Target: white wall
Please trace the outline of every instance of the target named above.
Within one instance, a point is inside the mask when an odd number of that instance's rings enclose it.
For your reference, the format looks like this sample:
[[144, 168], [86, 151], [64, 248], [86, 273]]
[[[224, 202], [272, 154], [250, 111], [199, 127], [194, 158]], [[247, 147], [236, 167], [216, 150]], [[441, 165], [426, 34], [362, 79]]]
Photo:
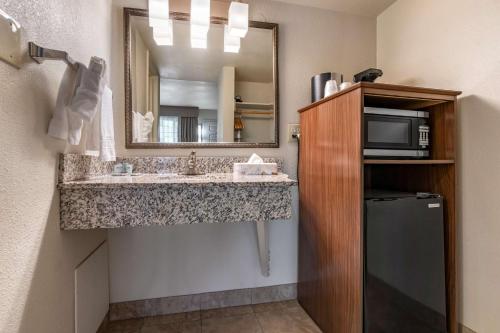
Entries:
[[217, 82], [180, 80], [174, 79], [160, 78], [160, 105], [181, 106], [195, 106], [204, 109], [217, 109], [218, 105], [218, 93]]
[[272, 103], [274, 102], [274, 87], [273, 82], [258, 82], [240, 81], [236, 81], [235, 86], [235, 94], [241, 96], [244, 102]]
[[458, 183], [459, 187], [458, 200], [459, 230], [458, 240], [459, 252], [459, 320], [475, 331], [483, 333], [500, 331], [500, 289], [499, 285], [500, 277], [500, 213], [498, 200], [500, 154], [498, 147], [500, 140], [500, 96], [498, 92], [500, 84], [500, 2], [496, 0], [399, 0], [377, 19], [377, 66], [385, 71], [382, 82], [462, 90], [459, 106], [458, 141]]
[[219, 75], [217, 88], [218, 90], [217, 126], [217, 137], [219, 142], [234, 142], [234, 116], [235, 106], [234, 102], [235, 90], [235, 67], [227, 66], [222, 67]]
[[[190, 293], [229, 289], [236, 287], [252, 287], [293, 282], [297, 280], [297, 196], [293, 198], [294, 216], [291, 221], [271, 224], [271, 277], [262, 278], [258, 264], [254, 230], [252, 224], [224, 225], [199, 225], [119, 230], [109, 231], [111, 294], [111, 302]], [[287, 123], [297, 123], [299, 118], [296, 110], [310, 102], [310, 77], [316, 74], [327, 71], [343, 72], [348, 79], [355, 73], [375, 65], [376, 20], [264, 0], [249, 1], [252, 20], [275, 22], [280, 25], [279, 45], [280, 102], [280, 149], [197, 149], [198, 155], [250, 155], [253, 151], [265, 156], [279, 156], [285, 158], [285, 172], [295, 177], [297, 154], [296, 144], [286, 142]], [[123, 59], [122, 43], [123, 37], [122, 6], [145, 7], [146, 1], [113, 0], [113, 50], [112, 77], [117, 115], [115, 119], [116, 140], [119, 155], [159, 155], [168, 156], [189, 154], [189, 149], [140, 150], [125, 150], [125, 139], [123, 92]], [[178, 10], [172, 3], [171, 10]]]
[[145, 114], [149, 111], [147, 106], [148, 94], [147, 90], [149, 83], [149, 51], [141, 36], [140, 32], [134, 28], [131, 33], [133, 39], [132, 44], [131, 69], [132, 95], [132, 101], [133, 103], [132, 110], [140, 113]]
[[[243, 117], [243, 122], [245, 127], [242, 132], [242, 137], [244, 142], [274, 142], [275, 123], [275, 119], [270, 117], [251, 117]], [[244, 102], [265, 103], [274, 104], [274, 86], [272, 82], [260, 82], [236, 81], [235, 90], [235, 95], [241, 96]]]
[[[107, 237], [104, 231], [63, 232], [59, 228], [59, 197], [56, 184], [58, 153], [65, 151], [65, 144], [46, 136], [46, 131], [54, 106], [59, 83], [66, 66], [59, 62], [47, 62], [41, 65], [26, 59], [26, 63], [18, 70], [0, 62], [0, 294], [0, 332], [5, 333], [66, 333], [74, 331], [74, 268]], [[98, 0], [76, 1], [67, 0], [17, 1], [3, 0], [0, 7], [19, 21], [23, 27], [23, 48], [32, 40], [44, 46], [67, 50], [76, 60], [88, 62], [92, 54], [110, 60], [110, 1]]]
[[98, 248], [75, 269], [75, 333], [96, 333], [101, 325], [109, 310], [109, 269], [108, 250], [107, 243], [103, 242]]

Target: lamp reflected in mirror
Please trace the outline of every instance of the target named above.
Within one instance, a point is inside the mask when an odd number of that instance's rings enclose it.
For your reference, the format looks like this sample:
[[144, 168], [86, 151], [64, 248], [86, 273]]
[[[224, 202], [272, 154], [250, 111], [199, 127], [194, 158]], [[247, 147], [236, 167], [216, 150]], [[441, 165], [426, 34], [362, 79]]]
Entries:
[[234, 131], [235, 129], [235, 142], [241, 142], [242, 136], [242, 130], [244, 129], [244, 125], [242, 120], [241, 117], [236, 117], [235, 120]]

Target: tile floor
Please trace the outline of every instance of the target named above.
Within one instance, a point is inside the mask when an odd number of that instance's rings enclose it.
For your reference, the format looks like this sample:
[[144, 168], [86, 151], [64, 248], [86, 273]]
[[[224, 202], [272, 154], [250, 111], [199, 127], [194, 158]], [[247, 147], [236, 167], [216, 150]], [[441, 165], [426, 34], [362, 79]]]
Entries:
[[281, 302], [269, 303], [210, 310], [206, 310], [184, 313], [110, 322], [107, 333], [322, 333], [296, 301]]

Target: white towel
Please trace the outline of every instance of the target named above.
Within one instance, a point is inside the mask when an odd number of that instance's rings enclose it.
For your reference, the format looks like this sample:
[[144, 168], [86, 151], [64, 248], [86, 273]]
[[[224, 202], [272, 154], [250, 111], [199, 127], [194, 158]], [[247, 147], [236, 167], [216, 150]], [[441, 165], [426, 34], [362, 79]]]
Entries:
[[143, 115], [139, 112], [133, 111], [133, 116], [132, 120], [133, 124], [132, 123], [133, 133], [133, 142], [137, 142], [138, 143], [143, 142], [142, 137], [142, 130], [144, 119], [144, 115]]
[[92, 121], [86, 124], [85, 133], [86, 137], [85, 146], [85, 155], [89, 155], [98, 157], [100, 154], [101, 129], [101, 118], [102, 98], [101, 100], [101, 105], [97, 109], [97, 111]]
[[83, 123], [72, 116], [70, 120], [68, 107], [72, 100], [73, 95], [81, 77], [82, 72], [86, 67], [82, 64], [77, 64], [77, 69], [75, 70], [72, 66], [67, 66], [60, 84], [54, 112], [48, 128], [48, 134], [56, 139], [66, 140], [70, 137], [69, 133], [72, 132], [71, 137], [72, 139], [79, 136]]
[[140, 121], [138, 120], [138, 116], [136, 111], [132, 111], [132, 142], [138, 142], [139, 134], [139, 129]]
[[146, 142], [150, 142], [149, 137], [153, 127], [154, 123], [154, 116], [152, 112], [148, 112], [144, 115], [138, 112], [132, 111], [132, 126], [133, 142], [143, 143]]
[[92, 57], [88, 69], [83, 70], [81, 81], [78, 86], [70, 106], [71, 110], [80, 116], [81, 119], [87, 122], [91, 122], [94, 117], [101, 102], [102, 88], [103, 84], [102, 81], [105, 71], [105, 63], [103, 59], [95, 57]]
[[114, 133], [113, 107], [112, 102], [112, 91], [108, 86], [104, 86], [101, 101], [94, 118], [88, 126], [86, 134], [87, 135], [86, 144], [86, 155], [99, 156], [102, 161], [115, 161], [116, 159]]
[[155, 120], [153, 113], [150, 111], [144, 115], [141, 126], [141, 142], [149, 142], [150, 138], [150, 134], [151, 134], [154, 123], [154, 118]]
[[112, 103], [112, 92], [109, 87], [105, 86], [103, 91], [102, 100], [100, 123], [100, 159], [103, 161], [115, 161], [116, 159], [115, 147], [114, 132], [113, 106]]

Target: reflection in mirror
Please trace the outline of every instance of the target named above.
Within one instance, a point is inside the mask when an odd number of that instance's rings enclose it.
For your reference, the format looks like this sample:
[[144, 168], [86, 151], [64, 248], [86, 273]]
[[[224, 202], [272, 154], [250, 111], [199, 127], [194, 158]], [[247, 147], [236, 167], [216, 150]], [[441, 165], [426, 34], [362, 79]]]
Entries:
[[224, 52], [224, 24], [212, 23], [208, 33], [207, 49], [192, 48], [190, 40], [190, 24], [188, 20], [173, 19], [173, 46], [160, 46], [155, 43], [152, 31], [145, 16], [130, 16], [128, 51], [130, 70], [130, 87], [127, 112], [131, 113], [127, 126], [131, 126], [131, 147], [136, 143], [158, 143], [160, 148], [167, 144], [202, 144], [233, 143], [237, 146], [244, 144], [263, 144], [262, 146], [277, 146], [277, 86], [275, 70], [275, 25], [269, 23], [267, 28], [255, 27], [256, 23], [251, 24], [246, 37], [241, 39], [241, 46], [238, 53]]

